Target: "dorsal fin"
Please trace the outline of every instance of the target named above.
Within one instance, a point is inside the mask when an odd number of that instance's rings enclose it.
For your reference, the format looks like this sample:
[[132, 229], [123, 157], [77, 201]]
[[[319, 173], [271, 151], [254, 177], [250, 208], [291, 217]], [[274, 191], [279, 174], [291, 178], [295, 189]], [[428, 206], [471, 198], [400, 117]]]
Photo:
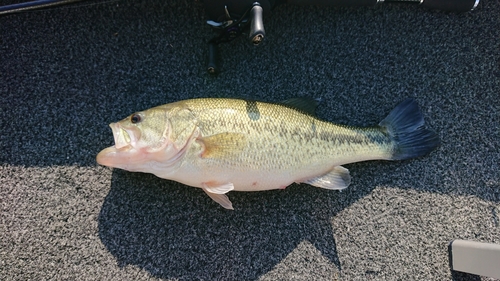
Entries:
[[320, 99], [316, 99], [308, 97], [296, 97], [298, 98], [293, 98], [280, 102], [279, 104], [295, 109], [296, 109], [304, 113], [314, 116], [316, 115], [315, 112], [318, 105], [321, 101]]

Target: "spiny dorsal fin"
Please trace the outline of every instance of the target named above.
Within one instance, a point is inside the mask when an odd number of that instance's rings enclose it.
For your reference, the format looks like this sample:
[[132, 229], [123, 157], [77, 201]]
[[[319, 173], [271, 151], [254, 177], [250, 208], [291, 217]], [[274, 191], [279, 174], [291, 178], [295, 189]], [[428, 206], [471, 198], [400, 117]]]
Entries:
[[298, 97], [296, 98], [292, 98], [281, 102], [278, 104], [284, 105], [288, 107], [293, 108], [308, 114], [315, 116], [315, 112], [318, 105], [321, 101], [320, 99], [316, 99], [308, 97]]

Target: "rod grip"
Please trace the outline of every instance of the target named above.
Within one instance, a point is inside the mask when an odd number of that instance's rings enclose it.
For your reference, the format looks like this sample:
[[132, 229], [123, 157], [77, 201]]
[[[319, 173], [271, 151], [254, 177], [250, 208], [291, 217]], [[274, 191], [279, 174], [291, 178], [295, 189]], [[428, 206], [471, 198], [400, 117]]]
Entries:
[[208, 45], [208, 54], [207, 71], [211, 74], [218, 74], [219, 70], [219, 52], [217, 44], [210, 42]]
[[263, 21], [263, 9], [257, 1], [253, 6], [250, 12], [250, 29], [249, 38], [251, 42], [255, 45], [257, 45], [261, 43], [264, 38], [265, 34], [265, 31]]

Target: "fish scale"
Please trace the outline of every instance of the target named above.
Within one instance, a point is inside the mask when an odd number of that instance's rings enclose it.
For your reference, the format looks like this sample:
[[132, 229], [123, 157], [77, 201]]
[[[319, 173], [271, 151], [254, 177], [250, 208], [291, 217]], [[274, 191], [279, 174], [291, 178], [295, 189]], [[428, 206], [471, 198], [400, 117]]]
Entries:
[[[283, 144], [273, 148], [284, 155], [280, 158], [286, 161], [287, 152], [291, 149], [302, 148], [304, 144], [312, 144], [309, 152], [316, 151], [317, 154], [324, 155], [327, 148], [331, 154], [345, 155], [344, 151], [348, 152], [355, 151], [358, 143], [362, 147], [378, 148], [385, 153], [391, 147], [390, 139], [379, 130], [372, 128], [367, 129], [350, 127], [338, 126], [322, 121], [289, 108], [275, 104], [257, 103], [256, 107], [260, 108], [260, 114], [264, 120], [254, 120], [248, 117], [245, 101], [235, 100], [212, 99], [213, 109], [208, 102], [201, 101], [200, 104], [207, 104], [200, 111], [199, 118], [203, 123], [212, 124], [205, 132], [209, 135], [230, 130], [234, 132], [242, 132], [250, 136], [254, 136], [253, 149], [268, 150], [267, 144]], [[227, 116], [217, 114], [215, 108], [229, 108], [235, 109], [238, 113]], [[219, 124], [214, 120], [219, 120], [224, 119], [232, 120], [231, 125]], [[312, 123], [317, 124], [315, 130], [309, 129]], [[201, 126], [203, 132], [207, 126]]]
[[423, 128], [423, 117], [415, 101], [409, 98], [400, 104], [376, 127], [360, 128], [334, 124], [316, 118], [311, 111], [316, 106], [309, 104], [311, 100], [303, 99], [304, 107], [299, 103], [303, 100], [297, 99], [280, 104], [234, 99], [203, 98], [176, 102], [136, 113], [119, 122], [110, 124], [115, 137], [115, 146], [103, 150], [97, 157], [98, 164], [135, 171], [152, 173], [162, 178], [178, 181], [187, 185], [201, 188], [214, 200], [226, 208], [232, 209], [232, 205], [225, 193], [232, 191], [256, 191], [283, 188], [294, 182], [301, 182], [328, 189], [344, 189], [350, 184], [349, 171], [339, 165], [368, 160], [399, 160], [422, 156], [433, 150], [440, 143], [436, 133]]

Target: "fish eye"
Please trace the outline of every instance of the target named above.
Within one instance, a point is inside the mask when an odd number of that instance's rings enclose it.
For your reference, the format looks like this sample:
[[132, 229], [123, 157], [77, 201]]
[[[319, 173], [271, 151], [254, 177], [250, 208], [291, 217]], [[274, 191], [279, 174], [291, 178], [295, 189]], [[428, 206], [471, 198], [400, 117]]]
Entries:
[[136, 113], [137, 114], [133, 114], [130, 119], [131, 123], [136, 124], [136, 123], [140, 123], [142, 120], [142, 119], [141, 115], [140, 115]]

